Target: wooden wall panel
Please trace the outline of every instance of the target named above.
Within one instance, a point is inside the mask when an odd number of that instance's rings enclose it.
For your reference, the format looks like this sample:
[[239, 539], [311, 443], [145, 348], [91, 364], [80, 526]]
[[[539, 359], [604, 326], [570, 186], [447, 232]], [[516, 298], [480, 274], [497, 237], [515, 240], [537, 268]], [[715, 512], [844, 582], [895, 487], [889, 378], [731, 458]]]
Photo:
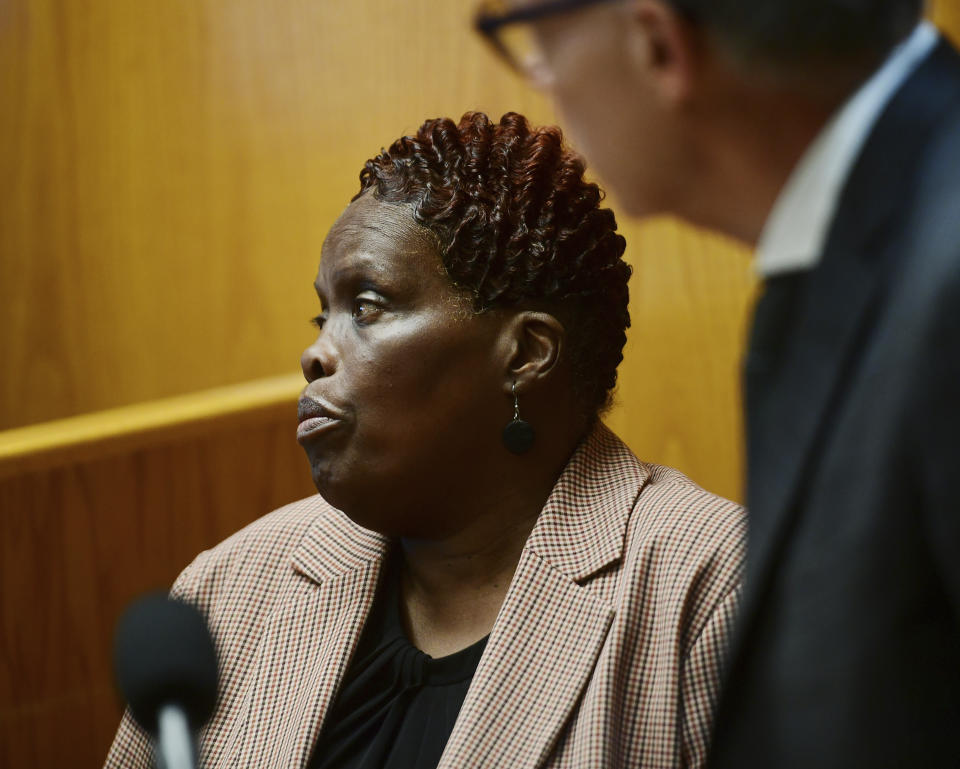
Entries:
[[[80, 5], [43, 0], [7, 0], [0, 12], [0, 320], [0, 414], [0, 429], [296, 370], [299, 352], [311, 336], [306, 320], [316, 310], [311, 284], [324, 233], [355, 190], [364, 158], [429, 116], [452, 115], [477, 107], [495, 116], [515, 108], [539, 122], [553, 122], [550, 106], [497, 63], [470, 29], [471, 0], [391, 2], [380, 0], [190, 2], [95, 0]], [[721, 310], [746, 307], [745, 255], [669, 222], [641, 225], [622, 220], [636, 277], [632, 310], [635, 326], [621, 378], [620, 406], [609, 418], [644, 458], [677, 464], [703, 484], [735, 497], [740, 471], [734, 383], [740, 340]], [[684, 367], [691, 355], [700, 362], [694, 379]], [[699, 270], [719, 280], [706, 291]]]
[[929, 15], [932, 19], [951, 39], [955, 44], [960, 42], [960, 2], [956, 0], [929, 0], [930, 11]]
[[220, 2], [216, 0], [94, 0], [76, 4], [49, 0], [5, 0], [0, 6], [0, 360], [10, 375], [0, 378], [0, 429], [296, 370], [299, 353], [311, 336], [307, 320], [316, 310], [311, 285], [324, 233], [355, 191], [362, 162], [390, 141], [428, 117], [481, 107], [495, 114], [517, 108], [543, 120], [544, 103], [490, 57], [469, 27], [471, 1], [390, 3], [385, 0], [296, 0]]
[[[256, 1], [93, 0], [80, 4], [41, 0], [8, 0], [0, 5], [0, 330], [0, 429], [296, 370], [297, 355], [312, 333], [304, 320], [315, 310], [310, 284], [324, 233], [354, 191], [361, 161], [424, 117], [482, 108], [494, 115], [515, 108], [542, 122], [553, 120], [549, 106], [490, 57], [469, 27], [472, 0], [390, 2], [386, 0]], [[644, 458], [678, 465], [707, 487], [737, 497], [741, 468], [735, 380], [743, 321], [752, 288], [745, 275], [746, 251], [670, 223], [624, 223], [629, 258], [637, 269], [632, 310], [635, 324], [621, 378], [620, 405], [609, 420]], [[955, 0], [936, 0], [933, 17], [950, 31], [960, 30], [960, 11]]]
[[[389, 2], [385, 0], [298, 1], [128, 0], [0, 0], [0, 429], [294, 371], [315, 305], [310, 286], [324, 233], [354, 191], [361, 161], [425, 117], [481, 108], [493, 115], [515, 108], [541, 123], [552, 119], [548, 105], [496, 65], [469, 30], [470, 0]], [[108, 669], [112, 626], [125, 601], [148, 588], [166, 586], [193, 555], [276, 506], [312, 492], [305, 461], [292, 438], [292, 419], [272, 412], [270, 419], [221, 421], [173, 440], [126, 445], [121, 453], [94, 453], [0, 477], [0, 766], [99, 766], [120, 714]], [[753, 282], [744, 248], [665, 219], [642, 224], [621, 220], [634, 273], [631, 330], [615, 409], [606, 418], [642, 458], [676, 465], [710, 489], [737, 499], [740, 493], [739, 358]], [[960, 6], [953, 0], [936, 0], [932, 16], [956, 38], [960, 32]]]
[[627, 221], [624, 230], [634, 271], [631, 281], [631, 329], [619, 375], [614, 408], [605, 421], [627, 441], [638, 457], [681, 469], [703, 487], [730, 499], [741, 500], [743, 470], [740, 385], [740, 360], [755, 284], [748, 251], [737, 243], [683, 225], [673, 220], [659, 220], [641, 224]]
[[203, 437], [177, 441], [0, 480], [0, 583], [3, 587], [0, 645], [0, 767], [95, 767], [101, 765], [122, 711], [113, 689], [111, 654], [113, 628], [122, 608], [142, 591], [166, 588], [195, 555], [266, 512], [292, 500], [314, 493], [305, 457], [294, 439], [295, 419], [291, 408], [287, 417], [237, 427], [227, 419]]

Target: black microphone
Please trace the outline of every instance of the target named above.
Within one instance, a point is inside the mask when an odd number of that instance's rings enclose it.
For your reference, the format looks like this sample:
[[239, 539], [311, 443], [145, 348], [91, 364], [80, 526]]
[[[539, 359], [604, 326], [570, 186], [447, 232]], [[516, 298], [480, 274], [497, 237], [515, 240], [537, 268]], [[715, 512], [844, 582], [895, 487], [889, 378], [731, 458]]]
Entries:
[[194, 607], [155, 593], [138, 600], [128, 608], [118, 623], [114, 641], [114, 666], [118, 684], [136, 721], [157, 740], [159, 758], [163, 769], [194, 769], [196, 762], [194, 735], [212, 714], [216, 702], [217, 686], [217, 663], [213, 643], [203, 618]]

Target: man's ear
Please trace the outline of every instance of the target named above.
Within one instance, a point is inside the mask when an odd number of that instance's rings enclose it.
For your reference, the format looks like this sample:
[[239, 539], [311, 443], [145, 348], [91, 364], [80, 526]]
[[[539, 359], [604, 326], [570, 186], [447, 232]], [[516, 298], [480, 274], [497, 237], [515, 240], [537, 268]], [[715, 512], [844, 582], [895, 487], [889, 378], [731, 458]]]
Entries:
[[503, 329], [503, 337], [506, 363], [504, 391], [509, 394], [514, 381], [518, 391], [522, 391], [547, 378], [557, 369], [565, 342], [565, 330], [562, 324], [555, 316], [545, 312], [523, 311], [513, 316]]
[[636, 65], [643, 71], [654, 92], [658, 94], [666, 107], [677, 107], [690, 100], [702, 57], [702, 38], [696, 27], [673, 7], [668, 0], [634, 0], [631, 14], [635, 33], [632, 37], [636, 42], [633, 48], [633, 54]]

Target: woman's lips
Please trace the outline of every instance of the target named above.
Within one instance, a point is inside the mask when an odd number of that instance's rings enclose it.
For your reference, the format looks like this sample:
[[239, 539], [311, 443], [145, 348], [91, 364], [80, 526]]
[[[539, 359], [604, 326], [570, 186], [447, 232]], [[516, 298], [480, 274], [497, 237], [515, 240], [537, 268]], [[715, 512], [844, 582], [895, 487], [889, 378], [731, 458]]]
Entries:
[[326, 416], [319, 416], [305, 419], [298, 424], [297, 431], [297, 440], [301, 444], [308, 440], [312, 439], [321, 434], [327, 432], [340, 424], [340, 420]]
[[300, 398], [298, 405], [298, 417], [297, 440], [302, 444], [315, 438], [335, 428], [342, 423], [340, 412], [322, 399], [309, 395], [305, 395]]

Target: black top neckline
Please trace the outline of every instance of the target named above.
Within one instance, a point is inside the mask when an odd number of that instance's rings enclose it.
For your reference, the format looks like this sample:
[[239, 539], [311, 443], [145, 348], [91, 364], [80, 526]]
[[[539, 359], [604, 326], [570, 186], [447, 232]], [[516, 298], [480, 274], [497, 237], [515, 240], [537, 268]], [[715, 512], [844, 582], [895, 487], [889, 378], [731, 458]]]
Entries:
[[[362, 642], [376, 640], [373, 651], [384, 651], [388, 648], [409, 657], [416, 669], [409, 681], [429, 686], [441, 686], [472, 678], [485, 648], [489, 635], [471, 645], [451, 654], [435, 658], [416, 647], [409, 639], [404, 628], [401, 613], [400, 572], [394, 558], [387, 566], [381, 582], [379, 601], [380, 605], [373, 610], [364, 631], [361, 646], [368, 646]], [[357, 657], [363, 652], [359, 647]]]
[[325, 718], [310, 764], [311, 769], [435, 769], [452, 732], [487, 642], [485, 638], [453, 654], [435, 658], [416, 648], [407, 637], [403, 626], [400, 602], [400, 572], [395, 558], [386, 563], [366, 623], [338, 692]]

